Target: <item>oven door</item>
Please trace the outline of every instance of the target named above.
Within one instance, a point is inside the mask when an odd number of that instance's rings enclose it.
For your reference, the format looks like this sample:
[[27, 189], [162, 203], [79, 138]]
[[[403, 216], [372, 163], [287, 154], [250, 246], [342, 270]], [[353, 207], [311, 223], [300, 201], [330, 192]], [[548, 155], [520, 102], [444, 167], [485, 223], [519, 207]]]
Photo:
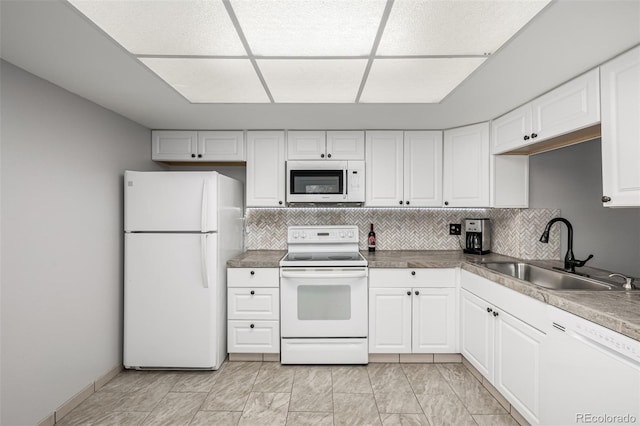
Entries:
[[287, 203], [345, 202], [347, 195], [347, 180], [346, 171], [347, 163], [338, 161], [289, 161], [287, 164]]
[[351, 337], [367, 337], [368, 325], [367, 267], [352, 267], [350, 268], [281, 268], [281, 330], [283, 338], [306, 338]]

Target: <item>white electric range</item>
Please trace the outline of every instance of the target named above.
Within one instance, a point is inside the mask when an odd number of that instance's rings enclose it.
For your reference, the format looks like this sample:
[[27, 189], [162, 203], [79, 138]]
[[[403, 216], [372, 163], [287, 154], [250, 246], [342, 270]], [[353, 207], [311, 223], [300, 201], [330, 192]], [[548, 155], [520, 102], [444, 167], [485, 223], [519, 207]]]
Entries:
[[367, 261], [358, 251], [359, 232], [357, 226], [291, 226], [288, 231], [288, 253], [280, 262], [281, 292], [281, 363], [286, 364], [366, 364], [368, 360], [368, 272]]

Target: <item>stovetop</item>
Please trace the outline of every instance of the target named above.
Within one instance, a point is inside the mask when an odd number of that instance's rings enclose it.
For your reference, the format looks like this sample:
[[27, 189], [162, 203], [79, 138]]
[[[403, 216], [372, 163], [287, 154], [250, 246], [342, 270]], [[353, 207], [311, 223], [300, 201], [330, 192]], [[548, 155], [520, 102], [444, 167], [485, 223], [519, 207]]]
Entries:
[[288, 253], [280, 260], [280, 266], [293, 267], [303, 267], [328, 266], [332, 267], [353, 266], [367, 266], [367, 260], [358, 252], [358, 238], [359, 234], [357, 226], [290, 226], [288, 232]]

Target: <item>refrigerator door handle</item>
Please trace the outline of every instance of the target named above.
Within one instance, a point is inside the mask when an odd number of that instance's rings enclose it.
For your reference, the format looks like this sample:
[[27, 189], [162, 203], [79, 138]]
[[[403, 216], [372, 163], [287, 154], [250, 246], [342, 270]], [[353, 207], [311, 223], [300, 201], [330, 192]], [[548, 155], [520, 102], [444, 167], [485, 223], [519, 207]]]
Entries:
[[203, 282], [203, 287], [208, 289], [209, 285], [209, 278], [207, 260], [207, 240], [208, 234], [202, 234], [201, 237], [201, 266]]
[[201, 199], [201, 232], [207, 232], [207, 215], [208, 193], [208, 180], [209, 179], [205, 178], [203, 184]]

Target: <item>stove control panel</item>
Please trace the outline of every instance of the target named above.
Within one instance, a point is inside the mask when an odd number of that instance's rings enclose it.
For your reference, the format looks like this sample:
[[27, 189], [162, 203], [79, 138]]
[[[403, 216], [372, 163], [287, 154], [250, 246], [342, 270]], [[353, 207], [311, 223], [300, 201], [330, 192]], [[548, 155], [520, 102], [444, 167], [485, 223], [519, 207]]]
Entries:
[[325, 244], [334, 243], [358, 243], [359, 235], [358, 227], [350, 225], [338, 225], [334, 226], [291, 226], [288, 230], [288, 244], [304, 243]]

